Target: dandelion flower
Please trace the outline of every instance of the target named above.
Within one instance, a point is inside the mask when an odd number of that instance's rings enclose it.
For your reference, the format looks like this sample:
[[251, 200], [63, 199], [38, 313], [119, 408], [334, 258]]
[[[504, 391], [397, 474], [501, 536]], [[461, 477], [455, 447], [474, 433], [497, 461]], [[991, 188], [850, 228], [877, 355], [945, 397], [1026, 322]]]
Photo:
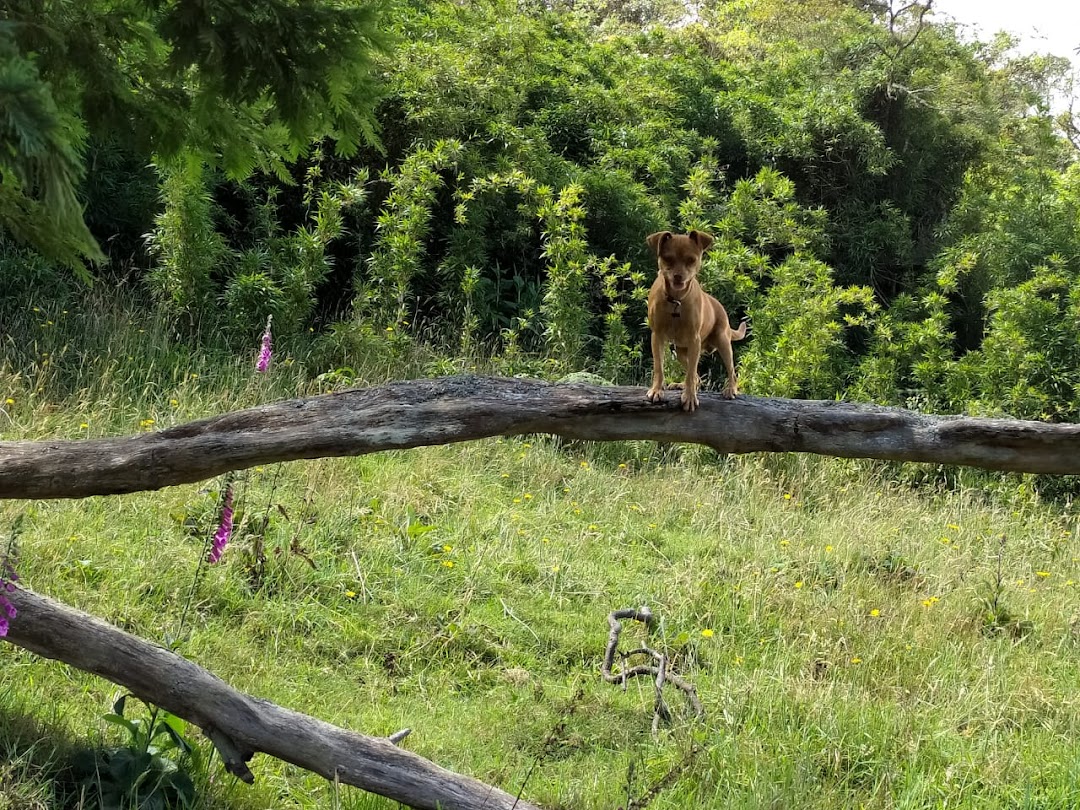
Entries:
[[862, 661], [861, 657], [855, 656], [850, 659], [851, 664], [857, 664], [855, 665], [862, 663]]
[[445, 560], [442, 562], [442, 566], [448, 568], [453, 568], [455, 563], [451, 560]]
[[704, 638], [711, 638], [714, 636], [714, 632], [711, 628], [706, 628], [701, 630], [701, 636]]
[[87, 429], [89, 428], [89, 424], [85, 422], [79, 424], [80, 429]]
[[879, 617], [880, 615], [880, 610], [875, 608], [870, 611], [869, 614], [872, 617]]
[[223, 499], [220, 520], [212, 541], [212, 545], [208, 557], [208, 563], [213, 564], [219, 561], [230, 539], [233, 527], [233, 488], [231, 480], [227, 485]]
[[260, 373], [265, 373], [268, 369], [272, 354], [272, 314], [268, 318], [262, 340], [260, 350], [256, 364], [256, 371]]
[[5, 399], [5, 405], [11, 406], [15, 404], [15, 400], [9, 397]]
[[833, 545], [830, 544], [825, 546], [825, 552], [828, 553], [832, 553], [834, 549]]
[[1050, 572], [1046, 571], [1036, 571], [1036, 576], [1037, 576], [1041, 578], [1046, 578], [1050, 576]]
[[345, 593], [346, 598], [350, 599], [354, 599], [357, 595], [355, 591], [350, 590], [346, 590]]
[[791, 500], [792, 498], [792, 494], [790, 493], [785, 493], [783, 496], [784, 500]]
[[804, 586], [804, 582], [800, 580], [801, 581], [796, 581], [794, 584], [795, 589], [800, 589]]

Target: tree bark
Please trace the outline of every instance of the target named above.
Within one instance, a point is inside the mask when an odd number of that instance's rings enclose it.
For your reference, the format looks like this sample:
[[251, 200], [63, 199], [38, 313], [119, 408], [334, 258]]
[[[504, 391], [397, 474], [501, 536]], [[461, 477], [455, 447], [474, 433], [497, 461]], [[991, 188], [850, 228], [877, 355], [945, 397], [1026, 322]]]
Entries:
[[771, 451], [963, 465], [995, 470], [1080, 475], [1080, 425], [918, 414], [900, 409], [836, 402], [742, 397], [729, 402], [714, 394], [702, 394], [698, 412], [683, 413], [673, 392], [663, 404], [650, 404], [640, 388], [548, 384], [530, 380], [464, 376], [403, 382], [263, 405], [136, 436], [89, 440], [0, 443], [0, 498], [74, 498], [149, 490], [207, 479], [220, 473], [278, 461], [352, 455], [506, 435], [542, 433], [595, 441], [640, 440], [701, 443], [724, 453]]
[[163, 648], [133, 636], [94, 617], [21, 587], [8, 595], [19, 612], [10, 627], [6, 640], [45, 657], [59, 660], [123, 686], [133, 694], [199, 726], [215, 744], [229, 770], [246, 781], [254, 779], [245, 764], [255, 752], [262, 752], [342, 783], [352, 785], [423, 810], [540, 810], [534, 805], [470, 777], [457, 774], [396, 746], [390, 739], [363, 735], [239, 692], [203, 668]]

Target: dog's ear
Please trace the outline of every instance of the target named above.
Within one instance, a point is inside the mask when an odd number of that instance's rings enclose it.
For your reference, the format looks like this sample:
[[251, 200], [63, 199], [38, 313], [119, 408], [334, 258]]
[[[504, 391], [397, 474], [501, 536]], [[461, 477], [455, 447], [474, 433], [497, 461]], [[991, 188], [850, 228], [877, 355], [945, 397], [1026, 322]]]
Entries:
[[714, 243], [714, 239], [710, 234], [695, 230], [691, 230], [688, 235], [691, 240], [698, 244], [703, 254], [710, 246]]
[[664, 231], [660, 232], [654, 233], [646, 237], [646, 241], [652, 249], [654, 253], [659, 254], [660, 248], [668, 239], [672, 238], [673, 234], [669, 231]]

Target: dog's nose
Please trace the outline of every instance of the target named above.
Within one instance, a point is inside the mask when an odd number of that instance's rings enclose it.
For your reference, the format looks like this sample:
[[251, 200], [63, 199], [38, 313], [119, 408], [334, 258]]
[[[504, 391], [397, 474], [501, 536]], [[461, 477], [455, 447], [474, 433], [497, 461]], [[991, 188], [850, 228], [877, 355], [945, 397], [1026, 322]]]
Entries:
[[673, 280], [677, 285], [681, 285], [683, 281], [683, 276], [679, 275], [674, 275]]

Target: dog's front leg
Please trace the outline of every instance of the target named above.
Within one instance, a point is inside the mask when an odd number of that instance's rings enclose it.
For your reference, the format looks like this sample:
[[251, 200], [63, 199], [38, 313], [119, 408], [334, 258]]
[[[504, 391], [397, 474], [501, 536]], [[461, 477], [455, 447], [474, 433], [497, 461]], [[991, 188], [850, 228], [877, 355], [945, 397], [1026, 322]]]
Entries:
[[665, 342], [657, 332], [653, 331], [651, 337], [651, 346], [653, 358], [653, 369], [652, 384], [647, 393], [647, 399], [654, 403], [663, 401], [664, 361], [664, 353], [666, 349]]
[[698, 367], [701, 351], [701, 342], [695, 342], [687, 347], [684, 362], [686, 373], [686, 380], [681, 397], [683, 411], [693, 412], [699, 406], [698, 392], [699, 380]]

